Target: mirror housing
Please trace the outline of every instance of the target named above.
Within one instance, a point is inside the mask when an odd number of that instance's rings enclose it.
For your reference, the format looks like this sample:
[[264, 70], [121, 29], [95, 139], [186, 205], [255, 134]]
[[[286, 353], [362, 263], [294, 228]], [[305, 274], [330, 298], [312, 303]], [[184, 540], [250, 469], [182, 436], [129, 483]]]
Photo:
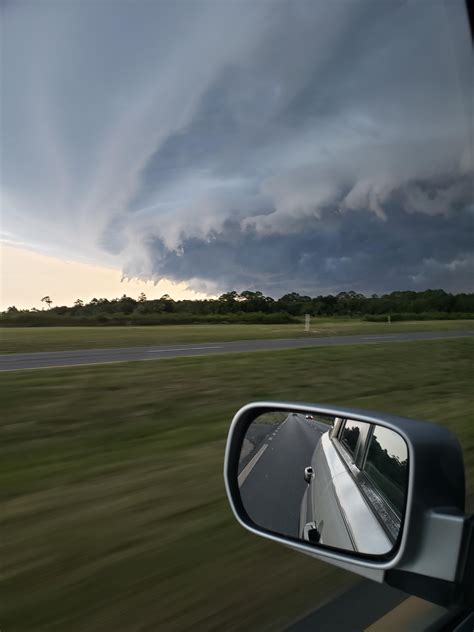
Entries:
[[[281, 402], [257, 402], [246, 405], [237, 412], [230, 427], [225, 454], [224, 473], [227, 496], [238, 523], [253, 533], [290, 547], [305, 554], [330, 563], [378, 582], [385, 582], [404, 591], [445, 606], [464, 600], [464, 577], [466, 570], [466, 552], [470, 545], [472, 521], [465, 514], [465, 481], [462, 451], [457, 438], [445, 428], [439, 425], [382, 413], [323, 405]], [[331, 416], [338, 420], [349, 418], [388, 428], [400, 435], [407, 444], [410, 465], [409, 470], [406, 509], [403, 528], [398, 547], [390, 559], [364, 558], [350, 552], [333, 551], [318, 546], [317, 527], [309, 522], [306, 526], [308, 542], [277, 534], [255, 524], [247, 513], [241, 499], [238, 481], [239, 456], [246, 432], [252, 422], [261, 415], [276, 411], [312, 416], [320, 415]], [[304, 477], [308, 484], [314, 473], [305, 468]]]

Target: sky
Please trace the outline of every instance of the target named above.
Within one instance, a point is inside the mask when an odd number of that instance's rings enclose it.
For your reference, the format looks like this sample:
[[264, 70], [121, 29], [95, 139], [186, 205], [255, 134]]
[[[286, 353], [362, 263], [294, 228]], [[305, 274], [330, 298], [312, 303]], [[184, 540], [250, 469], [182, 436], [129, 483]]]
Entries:
[[[0, 192], [3, 275], [16, 280], [2, 283], [1, 305], [34, 301], [35, 293], [55, 295], [60, 304], [79, 294], [113, 296], [147, 287], [167, 287], [171, 296], [215, 295], [226, 290], [258, 289], [276, 297], [292, 290], [313, 295], [355, 290], [369, 294], [404, 289], [443, 288], [452, 292], [473, 290], [474, 269], [473, 136], [473, 75], [468, 26], [463, 1], [339, 0], [335, 2], [268, 0], [93, 1], [2, 1], [1, 66], [2, 79]], [[51, 261], [51, 284], [43, 265], [46, 257]], [[107, 271], [125, 282], [107, 282]]]
[[137, 279], [123, 280], [120, 270], [116, 268], [49, 256], [26, 248], [4, 243], [0, 245], [0, 262], [3, 272], [0, 281], [0, 310], [4, 310], [13, 305], [20, 309], [43, 309], [47, 306], [40, 299], [48, 295], [52, 300], [54, 305], [72, 305], [78, 298], [88, 303], [94, 298], [116, 298], [125, 294], [136, 299], [143, 292], [148, 299], [157, 299], [168, 293], [177, 299], [194, 299], [205, 298], [205, 295], [193, 291], [184, 283], [175, 283], [165, 280], [157, 282]]

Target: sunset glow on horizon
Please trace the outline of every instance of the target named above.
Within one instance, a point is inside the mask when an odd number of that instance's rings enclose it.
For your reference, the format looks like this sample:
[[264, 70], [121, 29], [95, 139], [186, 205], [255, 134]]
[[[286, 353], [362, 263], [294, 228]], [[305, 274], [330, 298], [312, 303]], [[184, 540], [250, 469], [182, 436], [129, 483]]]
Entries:
[[48, 295], [53, 299], [53, 306], [62, 305], [72, 305], [77, 298], [89, 303], [92, 298], [116, 298], [125, 294], [135, 299], [143, 291], [149, 299], [156, 299], [168, 293], [174, 300], [207, 298], [205, 294], [201, 294], [188, 289], [185, 283], [175, 283], [165, 280], [160, 281], [156, 284], [135, 279], [131, 280], [122, 280], [122, 272], [117, 269], [70, 260], [64, 260], [36, 252], [27, 248], [0, 242], [0, 260], [2, 270], [0, 292], [0, 310], [3, 311], [13, 305], [19, 309], [44, 308], [41, 298]]

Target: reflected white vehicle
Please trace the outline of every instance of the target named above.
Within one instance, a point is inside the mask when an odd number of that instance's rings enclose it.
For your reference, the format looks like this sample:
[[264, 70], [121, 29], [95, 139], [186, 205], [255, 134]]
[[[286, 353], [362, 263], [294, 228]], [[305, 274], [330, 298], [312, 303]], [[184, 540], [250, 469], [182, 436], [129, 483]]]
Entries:
[[403, 519], [408, 471], [408, 459], [406, 443], [399, 435], [388, 429], [368, 423], [348, 419], [336, 418], [333, 428], [322, 435], [314, 451], [311, 461], [302, 473], [308, 485], [301, 504], [300, 525], [300, 537], [305, 540], [340, 549], [371, 554], [388, 554], [396, 543]]

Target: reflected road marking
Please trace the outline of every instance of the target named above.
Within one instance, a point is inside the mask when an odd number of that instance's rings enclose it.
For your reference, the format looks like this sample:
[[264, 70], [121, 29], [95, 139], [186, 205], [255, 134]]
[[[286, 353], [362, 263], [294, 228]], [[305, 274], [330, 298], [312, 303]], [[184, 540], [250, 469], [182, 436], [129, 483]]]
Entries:
[[268, 444], [264, 444], [245, 467], [242, 471], [238, 477], [238, 482], [239, 488], [243, 484], [250, 473], [268, 446]]

